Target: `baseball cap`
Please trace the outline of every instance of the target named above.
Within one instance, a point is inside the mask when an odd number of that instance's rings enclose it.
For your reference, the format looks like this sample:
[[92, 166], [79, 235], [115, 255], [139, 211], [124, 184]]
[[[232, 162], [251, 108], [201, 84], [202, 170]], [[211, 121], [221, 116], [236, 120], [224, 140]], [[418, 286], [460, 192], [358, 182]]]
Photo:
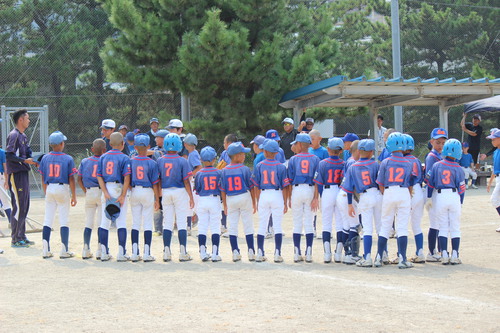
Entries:
[[146, 134], [139, 134], [134, 137], [134, 145], [137, 146], [142, 146], [146, 147], [149, 146], [150, 142], [149, 136]]
[[280, 140], [280, 137], [277, 131], [273, 129], [267, 130], [265, 138], [270, 139], [272, 139], [278, 141]]
[[183, 142], [191, 145], [195, 145], [195, 147], [198, 143], [197, 137], [193, 134], [192, 133], [188, 133], [184, 138]]
[[125, 135], [125, 139], [128, 141], [134, 141], [135, 133], [133, 132], [129, 132]]
[[307, 123], [313, 123], [314, 125], [314, 119], [309, 117], [310, 118], [306, 118], [305, 121]]
[[368, 151], [372, 151], [375, 150], [375, 143], [373, 139], [364, 139], [360, 141], [358, 145], [358, 150]]
[[292, 118], [288, 117], [287, 117], [283, 119], [282, 124], [287, 123], [294, 124], [294, 122]]
[[356, 134], [352, 133], [346, 133], [344, 137], [341, 139], [345, 142], [352, 142], [356, 140], [359, 140], [359, 138]]
[[154, 122], [159, 123], [159, 122], [158, 118], [157, 118], [154, 117], [150, 119], [149, 123], [152, 124]]
[[263, 149], [267, 151], [272, 153], [276, 153], [279, 152], [279, 146], [277, 142], [277, 141], [270, 139], [268, 140], [266, 140], [263, 144]]
[[155, 133], [155, 137], [159, 137], [166, 138], [164, 137], [170, 133], [166, 130], [160, 130]]
[[296, 135], [295, 141], [294, 141], [290, 143], [292, 145], [296, 143], [297, 142], [311, 143], [311, 140], [309, 134], [305, 133], [300, 133]]
[[117, 200], [117, 198], [111, 198], [106, 200], [105, 213], [106, 217], [112, 221], [114, 221], [119, 217], [121, 208], [120, 204]]
[[67, 138], [63, 133], [59, 131], [56, 131], [49, 135], [49, 144], [54, 145], [56, 145], [62, 143], [62, 142], [67, 140]]
[[448, 134], [446, 130], [442, 128], [434, 128], [431, 133], [431, 139], [448, 138]]
[[334, 137], [328, 139], [328, 148], [332, 149], [333, 150], [343, 149], [344, 142], [343, 142], [342, 138]]
[[141, 132], [140, 129], [134, 129], [133, 132], [135, 134], [137, 134]]
[[500, 130], [496, 130], [496, 131], [492, 133], [488, 136], [485, 138], [490, 139], [499, 138], [500, 136]]
[[468, 148], [469, 147], [469, 143], [467, 142], [463, 142], [462, 145], [463, 148]]
[[481, 116], [478, 114], [474, 114], [472, 118], [473, 119], [477, 119], [481, 121]]
[[498, 128], [494, 128], [490, 129], [490, 134], [491, 134], [498, 130]]
[[122, 124], [123, 125], [120, 125], [118, 130], [126, 129], [128, 132], [128, 127], [126, 125]]
[[217, 155], [217, 154], [214, 148], [210, 146], [205, 146], [200, 152], [200, 156], [202, 161], [211, 161], [215, 159]]
[[170, 119], [168, 126], [165, 127], [166, 129], [181, 128], [183, 127], [183, 124], [181, 120], [177, 119], [172, 119], [171, 121]]
[[232, 156], [239, 153], [246, 153], [250, 152], [250, 148], [245, 148], [242, 142], [238, 141], [238, 142], [231, 143], [228, 147], [227, 152], [229, 156]]
[[101, 126], [100, 128], [110, 129], [114, 129], [116, 126], [115, 122], [111, 119], [104, 119], [101, 124]]
[[265, 137], [261, 135], [256, 135], [258, 136], [255, 136], [253, 140], [249, 143], [251, 144], [255, 144], [254, 143], [258, 145], [260, 149], [260, 146], [264, 143], [265, 139]]

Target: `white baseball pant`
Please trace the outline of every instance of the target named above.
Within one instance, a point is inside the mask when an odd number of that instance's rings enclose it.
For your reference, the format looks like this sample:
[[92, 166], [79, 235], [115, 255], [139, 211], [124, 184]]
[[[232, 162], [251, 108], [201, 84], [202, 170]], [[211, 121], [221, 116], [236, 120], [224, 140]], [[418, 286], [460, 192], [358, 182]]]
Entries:
[[[336, 230], [338, 231], [342, 230], [347, 231], [352, 227], [353, 228], [359, 225], [359, 219], [358, 215], [351, 217], [348, 212], [348, 203], [347, 194], [344, 190], [340, 189], [337, 196], [336, 201], [336, 209], [339, 211], [341, 219], [341, 223], [336, 223]], [[353, 198], [353, 205], [356, 211], [357, 207], [357, 203]]]
[[[441, 189], [441, 193], [437, 193], [436, 200], [436, 207], [435, 211], [439, 224], [439, 236], [447, 237], [449, 233], [451, 238], [456, 238], [461, 236], [460, 231], [460, 220], [461, 210], [460, 195], [456, 192], [451, 189]], [[439, 190], [434, 190], [437, 192]]]
[[227, 220], [229, 224], [229, 228], [228, 228], [230, 236], [238, 236], [238, 224], [241, 216], [245, 235], [253, 234], [254, 230], [252, 218], [253, 211], [252, 200], [250, 192], [244, 192], [246, 193], [230, 196], [226, 196], [227, 208], [228, 212], [227, 216]]
[[[437, 220], [435, 211], [435, 207], [436, 191], [434, 190], [432, 194], [431, 201], [432, 205], [430, 206], [431, 207], [427, 206], [427, 210], [429, 219], [429, 226], [431, 229], [435, 229], [438, 230], [439, 228], [439, 223]], [[424, 190], [427, 191], [427, 189]]]
[[273, 229], [276, 234], [283, 234], [282, 224], [284, 205], [283, 195], [282, 190], [267, 189], [261, 191], [258, 204], [258, 212], [259, 220], [258, 235], [265, 236], [267, 232], [268, 228], [269, 218], [272, 213], [273, 219]]
[[384, 237], [388, 239], [392, 228], [393, 222], [395, 218], [395, 228], [398, 236], [408, 236], [408, 227], [411, 210], [411, 196], [408, 188], [396, 186], [391, 186], [386, 188], [383, 195], [382, 204], [382, 212], [380, 236]]
[[466, 184], [470, 175], [474, 181], [475, 180], [477, 179], [477, 174], [472, 168], [468, 167], [462, 167], [463, 170], [465, 175], [465, 178]]
[[500, 176], [496, 176], [495, 179], [495, 186], [490, 199], [492, 204], [494, 208], [496, 208], [500, 206]]
[[94, 223], [95, 219], [101, 223], [102, 215], [102, 190], [98, 187], [93, 187], [91, 188], [87, 188], [85, 196], [85, 206], [86, 218], [85, 227], [91, 229], [94, 227]]
[[144, 231], [152, 231], [153, 224], [154, 206], [154, 189], [140, 186], [136, 186], [132, 188], [130, 195], [130, 201], [132, 216], [132, 229], [140, 230], [141, 226], [141, 222], [143, 221]]
[[65, 227], [68, 225], [70, 202], [70, 198], [71, 198], [69, 186], [68, 184], [54, 184], [48, 184], [47, 187], [45, 197], [45, 211], [44, 226], [52, 227], [54, 221], [55, 215], [57, 210], [59, 217], [59, 222], [61, 227]]
[[342, 221], [341, 214], [337, 206], [337, 198], [339, 191], [339, 185], [332, 185], [328, 188], [324, 188], [321, 198], [322, 225], [322, 231], [332, 233], [333, 225], [333, 218], [335, 215], [335, 221], [336, 231], [338, 232], [342, 231]]
[[193, 209], [189, 209], [188, 216], [192, 216], [195, 214], [197, 214], [197, 208], [199, 199], [199, 195], [194, 191], [194, 177], [191, 177], [191, 181], [190, 179], [194, 204], [194, 208]]
[[212, 234], [221, 234], [221, 206], [220, 197], [218, 196], [208, 195], [210, 196], [200, 196], [198, 200], [197, 210], [198, 220], [198, 234], [203, 235], [207, 235], [209, 227]]
[[293, 214], [293, 233], [301, 234], [303, 229], [304, 229], [305, 234], [310, 234], [314, 233], [314, 229], [313, 222], [314, 216], [312, 212], [311, 205], [312, 200], [314, 196], [314, 191], [315, 187], [307, 184], [300, 184], [297, 186], [293, 186], [291, 199]]
[[[116, 219], [116, 223], [117, 229], [126, 228], [126, 221], [128, 202], [129, 201], [126, 197], [122, 206], [121, 204], [119, 217]], [[106, 185], [108, 192], [112, 198], [118, 198], [121, 194], [123, 184], [112, 182], [107, 182]], [[102, 214], [100, 227], [106, 230], [109, 230], [112, 221], [107, 218], [105, 212], [106, 204], [106, 200], [103, 194], [102, 199], [102, 206], [101, 210]]]
[[4, 174], [0, 174], [0, 201], [1, 199], [3, 209], [12, 209], [11, 200], [10, 196], [7, 191], [9, 191], [4, 188], [5, 181]]
[[375, 224], [375, 229], [378, 235], [381, 228], [381, 212], [382, 196], [378, 188], [371, 188], [366, 190], [366, 192], [360, 193], [360, 197], [359, 202], [357, 206], [356, 212], [361, 215], [363, 224], [363, 234], [368, 236], [373, 235], [373, 227]]
[[416, 235], [422, 233], [421, 222], [423, 215], [427, 189], [423, 189], [420, 184], [415, 184], [413, 187], [413, 194], [411, 200], [411, 215], [410, 215], [413, 234]]
[[174, 217], [177, 224], [178, 230], [187, 230], [187, 217], [190, 211], [189, 204], [189, 196], [184, 187], [182, 188], [163, 188], [162, 191], [163, 222], [163, 229], [171, 231], [173, 230], [174, 222]]

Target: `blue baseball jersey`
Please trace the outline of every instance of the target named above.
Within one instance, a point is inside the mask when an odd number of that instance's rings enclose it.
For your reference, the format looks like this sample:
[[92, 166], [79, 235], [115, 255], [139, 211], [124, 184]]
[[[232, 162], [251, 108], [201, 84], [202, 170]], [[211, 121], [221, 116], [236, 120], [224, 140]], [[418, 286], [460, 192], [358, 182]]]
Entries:
[[188, 179], [192, 174], [187, 160], [176, 153], [172, 154], [167, 154], [160, 158], [157, 162], [159, 168], [161, 183], [161, 188], [185, 188], [184, 180]]
[[458, 163], [447, 158], [434, 164], [432, 168], [429, 173], [429, 187], [436, 189], [457, 189], [459, 194], [463, 194], [465, 191], [465, 175], [463, 170]]
[[388, 148], [384, 148], [378, 157], [378, 160], [381, 162], [392, 155], [391, 154], [387, 149]]
[[259, 163], [266, 159], [263, 152], [261, 152], [255, 156], [253, 163], [253, 168], [255, 169], [258, 164]]
[[409, 154], [404, 156], [406, 158], [412, 163], [412, 170], [414, 175], [412, 178], [412, 182], [410, 185], [412, 186], [418, 183], [418, 184], [422, 184], [424, 176], [423, 168], [419, 159], [413, 155]]
[[224, 150], [221, 154], [220, 159], [219, 157], [218, 163], [219, 163], [223, 160], [228, 164], [232, 163], [231, 162], [230, 156], [228, 155], [227, 150]]
[[159, 171], [158, 164], [150, 158], [146, 156], [137, 156], [132, 158], [130, 162], [131, 170], [131, 186], [136, 186], [151, 187], [159, 182]]
[[353, 164], [357, 162], [354, 158], [350, 157], [352, 158], [349, 158], [346, 162], [345, 160], [344, 169], [344, 175], [346, 174], [348, 170]]
[[105, 182], [118, 182], [123, 184], [125, 175], [126, 176], [131, 174], [130, 166], [130, 161], [129, 157], [120, 151], [113, 148], [101, 156], [99, 160], [98, 167], [97, 176], [102, 177]]
[[155, 146], [157, 147], [152, 148], [153, 154], [151, 156], [152, 159], [156, 161], [167, 153], [162, 147]]
[[199, 153], [195, 148], [195, 150], [188, 154], [188, 162], [190, 169], [190, 171], [192, 171], [197, 167], [201, 165], [201, 158]]
[[467, 153], [468, 154], [463, 154], [461, 158], [458, 163], [459, 163], [460, 166], [465, 167], [470, 167], [473, 162], [473, 159], [471, 154]]
[[329, 155], [328, 151], [325, 147], [321, 146], [316, 149], [309, 147], [308, 152], [315, 155], [321, 160], [323, 160], [329, 157]]
[[412, 177], [417, 176], [413, 174], [413, 163], [406, 158], [399, 152], [394, 152], [391, 157], [384, 160], [380, 165], [379, 172], [376, 183], [384, 187], [394, 186], [407, 187], [411, 186]]
[[284, 150], [280, 147], [279, 146], [279, 151], [277, 155], [276, 156], [276, 160], [277, 160], [281, 163], [285, 163], [286, 159], [285, 157]]
[[292, 185], [299, 184], [307, 184], [314, 185], [314, 178], [320, 161], [318, 157], [312, 154], [308, 153], [300, 153], [291, 157], [289, 161], [288, 168], [288, 177]]
[[0, 148], [0, 173], [4, 173], [5, 172], [3, 164], [6, 163], [6, 157], [5, 152], [4, 150]]
[[349, 157], [350, 159], [352, 155], [350, 151], [351, 150], [343, 150], [343, 159], [344, 161], [348, 161], [349, 159]]
[[194, 184], [194, 188], [197, 194], [200, 196], [220, 195], [220, 191], [219, 187], [221, 176], [222, 171], [217, 169], [212, 166], [208, 167], [204, 167], [195, 175]]
[[220, 190], [224, 192], [229, 196], [239, 195], [248, 191], [254, 186], [251, 180], [251, 174], [250, 169], [242, 164], [228, 164], [222, 171], [220, 185]]
[[254, 170], [252, 177], [252, 183], [260, 189], [262, 190], [275, 189], [282, 189], [290, 185], [289, 181], [287, 177], [287, 170], [285, 166], [281, 163], [275, 159], [272, 160], [266, 159], [264, 161], [260, 162]]
[[435, 150], [433, 148], [427, 155], [425, 161], [425, 175], [424, 180], [427, 184], [428, 181], [429, 173], [435, 163], [441, 161], [442, 159], [441, 154]]
[[377, 187], [377, 183], [376, 182], [379, 169], [379, 163], [372, 159], [362, 158], [353, 164], [346, 173], [344, 180], [341, 186], [347, 193], [352, 193], [356, 190], [359, 194], [370, 188]]
[[92, 156], [82, 160], [78, 170], [78, 174], [82, 177], [82, 180], [84, 187], [89, 188], [96, 187], [100, 187], [97, 179], [98, 165], [100, 157], [98, 156]]
[[48, 154], [44, 155], [41, 161], [38, 169], [43, 178], [44, 184], [58, 183], [69, 184], [69, 178], [78, 172], [75, 167], [74, 161], [72, 157], [62, 152], [51, 152]]
[[493, 155], [493, 159], [494, 173], [495, 175], [499, 175], [500, 173], [500, 149], [497, 148], [494, 152]]
[[315, 183], [323, 186], [340, 185], [344, 176], [344, 168], [345, 162], [337, 156], [331, 156], [319, 162], [318, 169], [315, 175], [314, 180]]

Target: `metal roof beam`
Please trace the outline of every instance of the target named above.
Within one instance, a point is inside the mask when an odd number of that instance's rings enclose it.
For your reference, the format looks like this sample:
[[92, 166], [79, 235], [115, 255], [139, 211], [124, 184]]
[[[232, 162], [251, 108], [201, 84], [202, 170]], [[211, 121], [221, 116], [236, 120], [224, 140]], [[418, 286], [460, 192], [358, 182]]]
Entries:
[[459, 105], [482, 99], [487, 98], [492, 96], [492, 94], [486, 94], [484, 95], [468, 95], [462, 96], [455, 98], [448, 99], [444, 101], [443, 106], [448, 107]]
[[429, 95], [433, 96], [440, 95], [491, 95], [491, 88], [487, 86], [482, 86], [460, 85], [445, 85], [441, 86], [421, 86], [422, 91], [422, 95], [426, 96]]
[[318, 95], [320, 96], [315, 96], [308, 99], [302, 100], [297, 102], [297, 106], [302, 109], [303, 108], [313, 107], [318, 105], [319, 104], [325, 103], [342, 97], [342, 95]]
[[418, 95], [410, 95], [408, 96], [396, 96], [373, 101], [371, 105], [372, 105], [373, 108], [379, 108], [396, 105], [400, 105], [404, 102], [420, 98], [422, 96]]

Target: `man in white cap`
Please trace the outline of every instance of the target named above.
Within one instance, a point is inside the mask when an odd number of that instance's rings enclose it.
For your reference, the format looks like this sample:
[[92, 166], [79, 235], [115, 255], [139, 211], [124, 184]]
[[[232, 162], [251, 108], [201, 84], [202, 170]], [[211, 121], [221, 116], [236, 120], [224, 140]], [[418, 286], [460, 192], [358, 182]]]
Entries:
[[156, 133], [158, 132], [159, 124], [159, 119], [154, 117], [150, 119], [150, 131], [147, 132], [148, 135], [150, 139], [150, 149], [154, 148], [156, 145], [156, 139], [155, 141]]
[[283, 150], [284, 152], [286, 161], [288, 161], [294, 154], [291, 147], [291, 142], [295, 141], [296, 136], [298, 132], [294, 127], [294, 122], [292, 118], [286, 117], [282, 122], [284, 130], [284, 133], [279, 137], [281, 137], [280, 146]]
[[[181, 139], [182, 143], [186, 134], [182, 134], [183, 128], [183, 124], [181, 120], [177, 119], [171, 119], [168, 125], [164, 128], [167, 129], [170, 133], [174, 133], [179, 135]], [[188, 154], [188, 152], [184, 146], [185, 145], [182, 145], [182, 149], [179, 153], [179, 155], [184, 157], [187, 158]]]
[[[100, 126], [102, 138], [106, 143], [106, 149], [107, 151], [112, 149], [110, 145], [110, 138], [111, 134], [115, 131], [116, 124], [114, 120], [110, 119], [104, 119], [101, 124], [101, 128]], [[128, 156], [129, 156], [130, 152], [128, 146], [124, 145], [122, 152]]]

